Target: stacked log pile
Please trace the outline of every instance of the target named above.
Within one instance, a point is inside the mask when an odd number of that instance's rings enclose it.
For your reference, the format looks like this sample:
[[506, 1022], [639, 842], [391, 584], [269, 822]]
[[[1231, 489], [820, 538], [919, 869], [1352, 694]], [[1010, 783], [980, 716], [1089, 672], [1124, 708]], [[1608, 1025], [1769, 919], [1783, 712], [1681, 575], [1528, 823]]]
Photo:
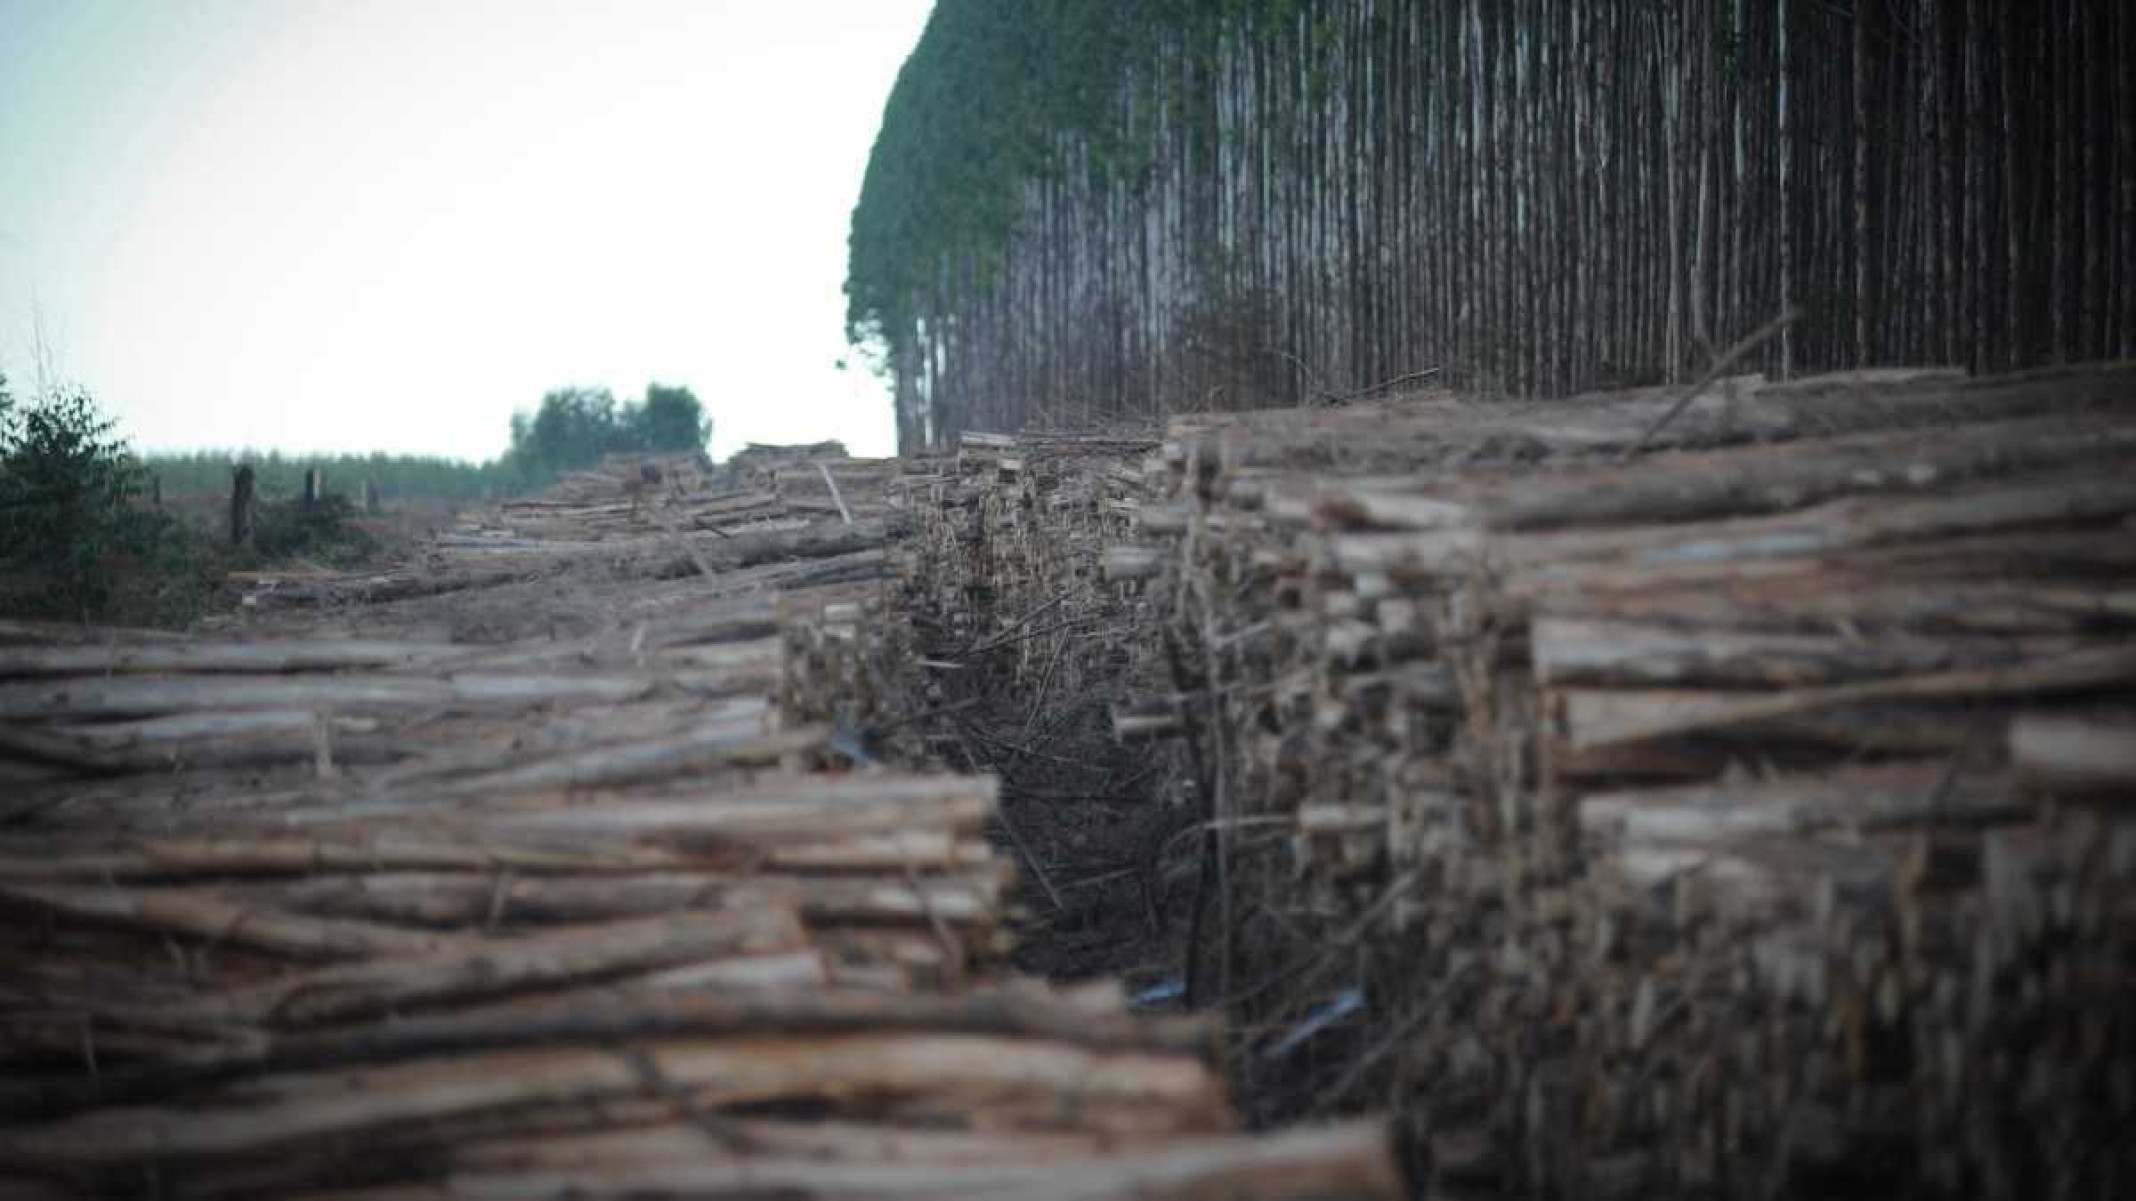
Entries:
[[[683, 454], [610, 456], [594, 469], [566, 474], [549, 493], [472, 512], [435, 538], [423, 560], [387, 571], [341, 575], [270, 574], [251, 600], [256, 605], [283, 607], [385, 602], [562, 575], [596, 573], [615, 580], [673, 579], [693, 575], [712, 577], [762, 565], [812, 562], [884, 549], [900, 526], [888, 503], [896, 461], [849, 459], [832, 443], [834, 454], [773, 458], [776, 469], [707, 468], [699, 456]], [[835, 483], [852, 499], [843, 509], [831, 493]]]
[[[1945, 372], [1877, 371], [1783, 383], [1738, 377], [1701, 391], [1624, 393], [1546, 404], [1476, 404], [1442, 392], [1373, 404], [1175, 419], [1165, 446], [1169, 499], [1137, 501], [1137, 533], [1044, 578], [1117, 568], [1108, 611], [1146, 605], [1164, 631], [1137, 652], [1163, 684], [1120, 711], [1121, 736], [1178, 735], [1197, 766], [1181, 795], [1206, 820], [1215, 889], [1185, 958], [1189, 995], [1228, 1007], [1232, 1072], [1268, 1117], [1393, 1103], [1428, 1192], [1812, 1194], [1836, 1187], [2005, 1196], [2034, 1187], [2105, 1196], [2136, 1182], [2126, 1128], [2136, 1110], [2136, 784], [2128, 748], [2136, 743], [2136, 367], [2109, 364], [1976, 379]], [[1023, 587], [991, 537], [936, 547], [967, 590]], [[1086, 471], [1073, 492], [1133, 471], [1117, 461]]]
[[[789, 558], [627, 590], [606, 576], [613, 628], [492, 644], [281, 635], [215, 639], [17, 624], [0, 633], [0, 1176], [7, 1196], [794, 1197], [1389, 1196], [1397, 1189], [1382, 1125], [1353, 1122], [1265, 1140], [1239, 1135], [1203, 1022], [1130, 1016], [1115, 989], [1059, 990], [1005, 971], [1008, 866], [983, 837], [997, 794], [991, 777], [882, 767], [855, 755], [834, 726], [800, 721], [773, 698], [808, 691], [787, 669], [793, 624], [818, 629], [879, 589], [881, 550], [844, 555], [829, 578]], [[580, 479], [470, 523], [531, 543], [636, 537], [607, 492]], [[836, 474], [855, 525], [889, 510], [887, 472]], [[670, 503], [669, 523], [769, 494], [754, 492]], [[849, 525], [836, 513], [796, 532]]]
[[[1017, 437], [972, 432], [964, 435], [959, 454], [899, 481], [915, 514], [916, 536], [903, 560], [904, 578], [939, 624], [929, 632], [936, 644], [969, 646], [967, 655], [1001, 648], [1013, 678], [1033, 686], [1057, 658], [1075, 651], [1075, 635], [1122, 634], [1121, 621], [1132, 621], [1133, 601], [1107, 586], [1108, 572], [1154, 573], [1154, 561], [1129, 568], [1107, 561], [1107, 549], [1120, 545], [1145, 501], [1155, 498], [1165, 481], [1144, 466], [1159, 442], [1151, 438], [1033, 434]], [[1071, 678], [1059, 682], [1072, 691], [1078, 682]]]
[[1142, 649], [1157, 638], [1157, 609], [1147, 597], [1119, 587], [1123, 573], [1148, 576], [1156, 562], [1113, 563], [1105, 552], [1133, 531], [1137, 513], [1167, 487], [1157, 438], [1118, 435], [967, 433], [956, 455], [913, 464], [900, 484], [916, 530], [901, 556], [902, 586], [890, 620], [872, 622], [860, 645], [869, 695], [895, 695], [892, 709], [924, 720], [898, 719], [881, 741], [894, 762], [940, 762], [989, 771], [1003, 780], [1000, 826], [1025, 873], [1033, 919], [1022, 927], [1042, 969], [1053, 973], [1132, 972], [1153, 966], [1147, 944], [1166, 940], [1167, 863], [1149, 852], [1178, 831], [1186, 810], [1157, 803], [1185, 758], [1121, 745], [1113, 737], [1112, 712], [1151, 690], [1163, 677]]

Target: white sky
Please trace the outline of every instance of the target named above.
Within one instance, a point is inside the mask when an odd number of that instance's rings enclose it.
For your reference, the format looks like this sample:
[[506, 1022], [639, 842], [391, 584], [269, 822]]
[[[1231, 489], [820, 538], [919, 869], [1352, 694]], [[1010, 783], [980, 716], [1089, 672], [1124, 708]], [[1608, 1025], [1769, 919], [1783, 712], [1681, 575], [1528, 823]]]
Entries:
[[607, 386], [625, 400], [654, 380], [691, 386], [714, 417], [717, 456], [748, 442], [842, 438], [855, 453], [889, 454], [894, 440], [886, 389], [857, 362], [841, 373], [847, 221], [890, 86], [919, 33], [931, 0], [0, 0], [0, 367], [20, 391], [32, 380], [33, 329], [40, 326], [60, 376], [88, 385], [141, 449], [235, 448], [417, 452], [487, 459], [505, 448], [509, 416], [560, 385]]

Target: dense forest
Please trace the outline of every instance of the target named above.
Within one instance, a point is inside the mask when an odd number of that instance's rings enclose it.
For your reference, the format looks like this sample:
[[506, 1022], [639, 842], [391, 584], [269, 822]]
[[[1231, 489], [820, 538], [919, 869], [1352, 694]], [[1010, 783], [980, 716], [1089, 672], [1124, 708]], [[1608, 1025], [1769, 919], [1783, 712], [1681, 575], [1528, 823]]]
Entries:
[[901, 446], [911, 450], [968, 429], [1087, 423], [1181, 408], [1335, 400], [1429, 373], [1474, 390], [1549, 395], [1694, 374], [1729, 344], [1786, 313], [1794, 316], [1747, 363], [1780, 374], [1874, 363], [1959, 363], [1979, 369], [2136, 353], [2136, 5], [2114, 0], [994, 0], [941, 0], [890, 96], [850, 230], [848, 337], [878, 353], [894, 384]]

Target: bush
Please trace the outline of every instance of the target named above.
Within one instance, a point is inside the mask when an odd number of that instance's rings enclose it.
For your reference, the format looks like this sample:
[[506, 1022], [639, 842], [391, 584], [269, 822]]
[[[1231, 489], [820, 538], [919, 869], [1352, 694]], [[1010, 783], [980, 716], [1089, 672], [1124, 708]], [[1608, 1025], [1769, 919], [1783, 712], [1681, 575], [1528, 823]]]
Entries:
[[0, 379], [0, 615], [67, 620], [181, 624], [195, 617], [213, 593], [219, 573], [201, 541], [166, 516], [137, 504], [147, 475], [86, 392], [69, 387], [18, 405]]
[[254, 533], [254, 550], [261, 561], [275, 561], [301, 558], [337, 567], [355, 566], [378, 555], [382, 545], [372, 534], [353, 522], [356, 510], [348, 498], [340, 494], [327, 494], [309, 507], [299, 500], [259, 504]]

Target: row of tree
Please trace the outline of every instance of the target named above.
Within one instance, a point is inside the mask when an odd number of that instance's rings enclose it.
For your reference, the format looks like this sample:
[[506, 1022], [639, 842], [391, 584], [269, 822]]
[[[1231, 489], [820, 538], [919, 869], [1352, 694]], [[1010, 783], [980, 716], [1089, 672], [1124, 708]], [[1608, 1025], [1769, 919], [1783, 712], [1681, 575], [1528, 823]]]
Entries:
[[384, 496], [470, 501], [544, 487], [560, 472], [589, 465], [608, 453], [703, 450], [712, 425], [691, 389], [651, 383], [642, 400], [619, 402], [608, 389], [568, 388], [549, 391], [533, 411], [516, 413], [511, 420], [511, 441], [504, 455], [480, 464], [438, 456], [371, 454], [292, 454], [219, 451], [156, 453], [141, 457], [167, 494], [226, 493], [232, 464], [241, 461], [252, 466], [262, 495], [290, 495], [300, 490], [306, 471], [317, 468], [346, 488], [368, 481]]
[[1683, 377], [1737, 337], [1787, 311], [1799, 316], [1749, 363], [1775, 374], [1874, 363], [1958, 363], [1980, 368], [2136, 354], [2136, 5], [2109, 0], [1034, 0], [942, 0], [892, 92], [851, 227], [848, 336], [880, 354], [894, 381], [901, 445], [913, 449], [970, 428], [1139, 416], [1174, 407], [1282, 403], [1347, 396], [1430, 369], [1474, 389], [1546, 394]]
[[143, 453], [141, 462], [158, 481], [165, 496], [226, 494], [231, 486], [232, 464], [244, 461], [255, 469], [258, 490], [265, 496], [286, 496], [300, 492], [306, 472], [318, 468], [333, 489], [353, 488], [362, 482], [372, 483], [383, 497], [417, 497], [459, 501], [473, 501], [521, 486], [521, 477], [506, 470], [501, 460], [478, 464], [440, 456], [385, 454], [284, 454], [273, 451], [261, 453], [225, 450]]

